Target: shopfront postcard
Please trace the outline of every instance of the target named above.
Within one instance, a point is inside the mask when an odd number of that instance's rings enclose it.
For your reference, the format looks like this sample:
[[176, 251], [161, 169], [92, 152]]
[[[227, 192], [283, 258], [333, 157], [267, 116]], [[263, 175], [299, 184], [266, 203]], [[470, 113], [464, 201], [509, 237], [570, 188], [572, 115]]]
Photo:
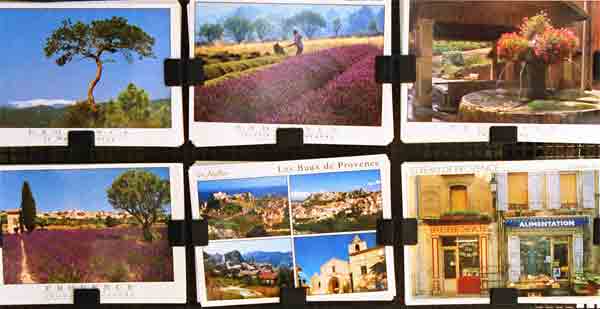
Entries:
[[179, 26], [181, 21], [179, 4], [175, 1], [119, 1], [52, 3], [0, 2], [0, 35], [3, 47], [0, 56], [0, 146], [59, 146], [68, 144], [68, 131], [94, 131], [96, 146], [151, 146], [174, 147], [183, 144], [181, 88], [165, 86], [163, 62], [167, 58], [179, 58], [180, 42]]
[[600, 84], [594, 76], [594, 58], [600, 48], [600, 1], [461, 1], [412, 0], [403, 2], [402, 13], [404, 23], [401, 40], [404, 52], [417, 55], [417, 81], [403, 88], [402, 113], [402, 140], [406, 142], [483, 142], [489, 140], [490, 126], [517, 126], [519, 142], [600, 143], [600, 138], [594, 133], [600, 124]]
[[389, 161], [385, 155], [370, 156], [293, 161], [227, 164], [219, 163], [211, 165], [205, 162], [193, 166], [190, 171], [193, 217], [209, 220], [209, 244], [205, 247], [196, 247], [196, 258], [198, 301], [204, 306], [221, 306], [251, 304], [278, 303], [281, 287], [306, 287], [308, 301], [350, 301], [391, 300], [395, 294], [393, 248], [376, 244], [376, 219], [391, 217], [389, 179]]
[[599, 303], [600, 287], [600, 248], [594, 244], [593, 233], [594, 220], [598, 215], [600, 184], [600, 160], [558, 160], [552, 161], [409, 163], [402, 165], [404, 217], [418, 219], [418, 245], [404, 247], [405, 285], [405, 298], [408, 305], [452, 304], [489, 304], [491, 288], [512, 288], [518, 290], [518, 303], [539, 303], [591, 305]]
[[121, 164], [117, 165], [83, 165], [13, 166], [0, 168], [0, 198], [3, 206], [0, 210], [0, 221], [2, 236], [0, 279], [0, 303], [4, 305], [29, 304], [67, 304], [73, 302], [73, 289], [96, 288], [100, 290], [102, 303], [182, 303], [186, 301], [185, 271], [185, 247], [170, 247], [167, 230], [169, 220], [183, 220], [183, 169], [179, 164]]
[[237, 0], [194, 0], [190, 6], [190, 56], [203, 60], [205, 83], [192, 89], [190, 99], [190, 136], [196, 147], [275, 143], [277, 129], [294, 127], [304, 129], [304, 139], [307, 143], [337, 144], [388, 145], [393, 139], [392, 91], [391, 84], [378, 84], [375, 79], [375, 57], [391, 54], [391, 0], [333, 0], [317, 1], [275, 0], [259, 1]]

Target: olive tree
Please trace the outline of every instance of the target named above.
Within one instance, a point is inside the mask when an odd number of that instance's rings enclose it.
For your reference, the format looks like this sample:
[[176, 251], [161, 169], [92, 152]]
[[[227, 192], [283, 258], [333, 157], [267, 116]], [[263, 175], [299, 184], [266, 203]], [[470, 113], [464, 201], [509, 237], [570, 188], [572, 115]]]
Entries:
[[116, 178], [107, 192], [109, 203], [117, 210], [123, 210], [133, 217], [143, 229], [144, 240], [153, 242], [154, 238], [151, 227], [164, 215], [164, 207], [170, 203], [170, 185], [168, 180], [164, 180], [151, 172], [139, 169], [134, 169], [127, 171]]

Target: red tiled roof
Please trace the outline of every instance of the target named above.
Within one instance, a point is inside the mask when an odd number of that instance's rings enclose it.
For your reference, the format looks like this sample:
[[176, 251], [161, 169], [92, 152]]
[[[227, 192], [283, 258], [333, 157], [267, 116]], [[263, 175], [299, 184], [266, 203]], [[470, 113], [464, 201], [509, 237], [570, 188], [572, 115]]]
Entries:
[[275, 280], [277, 278], [277, 274], [273, 272], [268, 272], [267, 271], [259, 273], [259, 278], [262, 280]]

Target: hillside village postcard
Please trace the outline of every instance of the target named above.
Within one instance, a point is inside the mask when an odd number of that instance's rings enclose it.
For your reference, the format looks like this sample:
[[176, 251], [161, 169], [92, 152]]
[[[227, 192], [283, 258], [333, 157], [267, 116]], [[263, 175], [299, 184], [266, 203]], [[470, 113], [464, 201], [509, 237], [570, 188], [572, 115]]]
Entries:
[[351, 1], [289, 1], [275, 1], [197, 0], [190, 5], [190, 39], [191, 57], [203, 59], [205, 83], [192, 89], [190, 101], [191, 138], [197, 146], [274, 143], [276, 129], [282, 125], [293, 125], [305, 128], [305, 140], [312, 143], [331, 143], [387, 145], [393, 138], [391, 86], [378, 84], [375, 80], [375, 57], [391, 53], [391, 0]]
[[583, 305], [599, 304], [600, 280], [599, 246], [594, 244], [594, 220], [599, 213], [600, 160], [558, 160], [554, 161], [413, 163], [403, 165], [403, 201], [404, 217], [418, 219], [418, 245], [405, 247], [405, 298], [408, 305], [439, 304], [464, 304], [489, 303], [490, 288], [513, 288], [517, 290], [520, 303], [566, 303]]
[[[97, 145], [130, 146], [178, 146], [183, 143], [181, 96], [180, 91], [165, 86], [163, 63], [166, 58], [179, 57], [179, 10], [177, 1], [131, 1], [127, 3], [106, 1], [95, 3], [46, 3], [0, 2], [0, 33], [3, 43], [0, 59], [1, 74], [0, 80], [0, 146], [62, 145], [67, 143], [67, 132], [74, 129], [95, 131]], [[23, 21], [27, 21], [27, 27], [21, 27]]]
[[214, 306], [271, 303], [279, 302], [280, 287], [306, 287], [308, 301], [329, 301], [391, 299], [395, 293], [392, 248], [376, 244], [376, 223], [378, 219], [390, 217], [389, 193], [389, 161], [385, 155], [262, 163], [247, 163], [192, 166], [190, 177], [194, 217], [206, 219], [209, 225], [209, 246], [196, 248], [196, 262], [199, 302], [204, 306]]
[[[168, 241], [167, 224], [171, 218], [181, 218], [183, 213], [181, 193], [171, 181], [182, 180], [181, 165], [156, 165], [66, 166], [17, 167], [0, 168], [0, 223], [2, 235], [0, 293], [0, 304], [39, 304], [66, 301], [73, 302], [72, 296], [59, 296], [59, 291], [68, 291], [72, 287], [83, 284], [93, 284], [103, 291], [102, 301], [117, 301], [132, 302], [144, 300], [147, 292], [159, 288], [183, 288], [184, 291], [171, 291], [169, 296], [164, 292], [148, 297], [168, 301], [178, 297], [185, 302], [185, 281], [180, 268], [185, 265], [185, 252], [178, 248], [172, 248]], [[112, 287], [129, 292], [112, 298], [106, 287]], [[11, 295], [29, 295], [23, 299], [7, 296]], [[59, 299], [49, 299], [54, 292]]]
[[403, 2], [402, 17], [410, 16], [401, 38], [404, 52], [417, 55], [417, 81], [406, 87], [402, 100], [403, 141], [408, 142], [424, 142], [489, 141], [489, 126], [512, 124], [519, 127], [518, 141], [541, 142], [600, 143], [600, 139], [594, 132], [600, 124], [600, 72], [596, 69], [600, 63], [600, 1], [461, 1], [411, 0]]

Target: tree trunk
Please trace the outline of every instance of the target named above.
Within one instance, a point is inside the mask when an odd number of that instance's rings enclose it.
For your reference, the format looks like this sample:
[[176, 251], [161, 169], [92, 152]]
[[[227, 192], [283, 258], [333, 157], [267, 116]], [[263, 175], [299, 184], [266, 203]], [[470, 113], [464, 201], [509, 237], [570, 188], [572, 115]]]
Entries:
[[542, 99], [546, 99], [546, 72], [547, 68], [546, 64], [542, 61], [538, 59], [527, 61], [526, 73], [527, 83], [527, 90], [526, 97], [532, 100]]
[[95, 79], [90, 82], [88, 89], [87, 100], [90, 105], [95, 108], [95, 101], [93, 93], [96, 86], [100, 80], [102, 76], [103, 67], [102, 63], [100, 59], [95, 59], [97, 67], [97, 69]]
[[148, 242], [152, 242], [154, 240], [154, 236], [151, 229], [151, 225], [145, 225], [141, 228], [143, 229], [143, 234], [144, 240]]

